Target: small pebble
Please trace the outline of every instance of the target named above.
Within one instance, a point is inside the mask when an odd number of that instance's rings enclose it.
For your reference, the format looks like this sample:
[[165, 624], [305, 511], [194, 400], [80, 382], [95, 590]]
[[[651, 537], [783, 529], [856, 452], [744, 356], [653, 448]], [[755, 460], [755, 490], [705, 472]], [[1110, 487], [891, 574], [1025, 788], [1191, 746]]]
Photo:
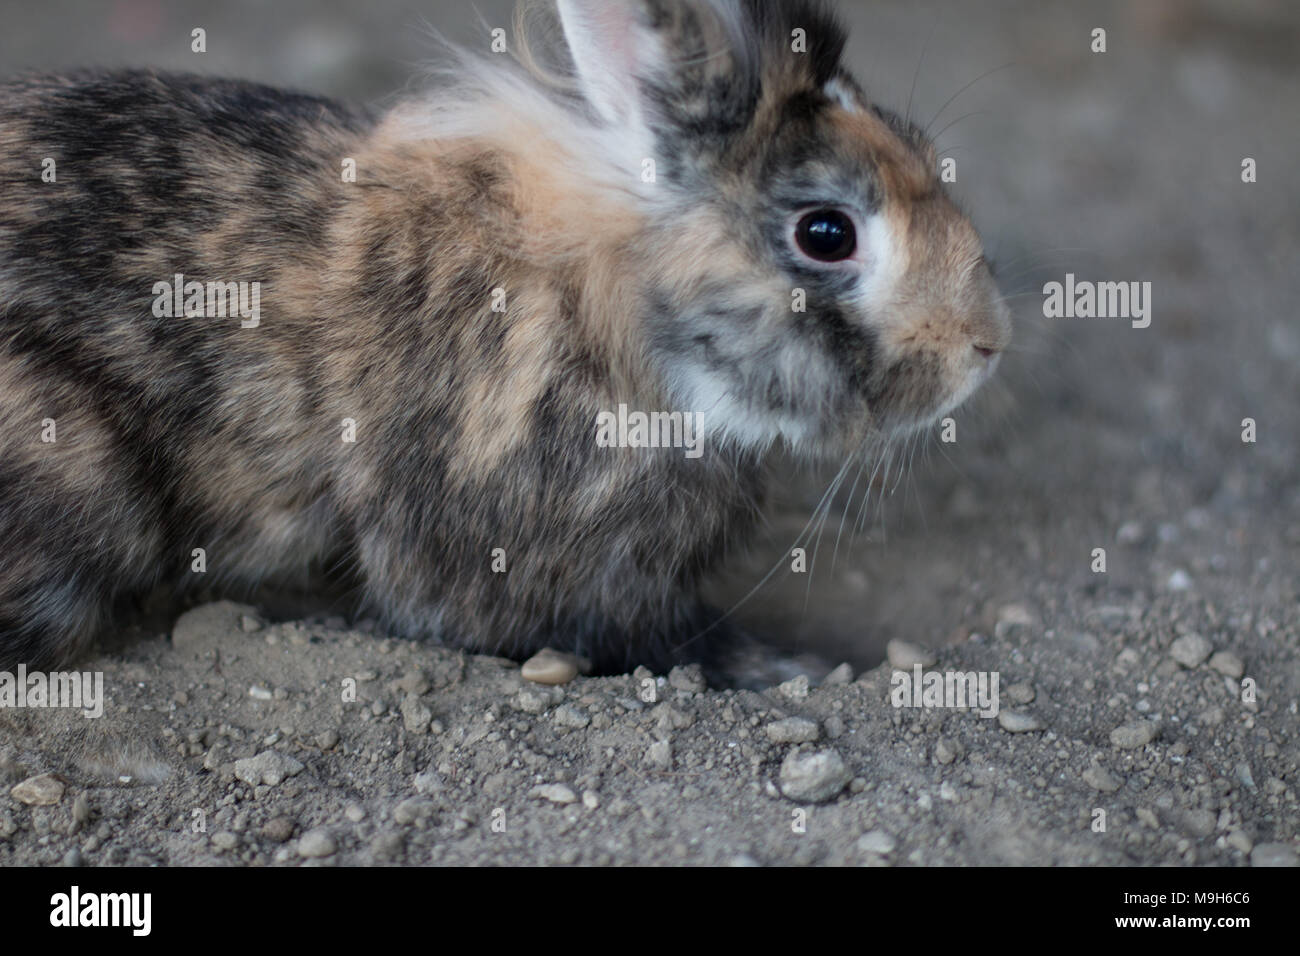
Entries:
[[770, 741], [776, 744], [813, 742], [820, 737], [820, 728], [815, 721], [800, 717], [791, 717], [768, 724], [765, 728], [765, 732]]
[[677, 708], [665, 701], [655, 708], [656, 724], [662, 734], [666, 740], [670, 731], [686, 729], [694, 724], [694, 715], [688, 711]]
[[307, 858], [321, 858], [333, 855], [337, 849], [335, 841], [331, 833], [326, 828], [315, 828], [306, 832], [298, 841], [298, 854]]
[[558, 725], [574, 729], [584, 729], [592, 722], [588, 713], [582, 709], [571, 704], [564, 704], [557, 708], [554, 715], [554, 720]]
[[1212, 707], [1201, 713], [1198, 718], [1201, 723], [1208, 727], [1212, 727], [1220, 725], [1225, 720], [1225, 714], [1222, 708], [1218, 707]]
[[934, 755], [935, 760], [940, 764], [945, 766], [951, 764], [957, 757], [959, 753], [958, 745], [950, 739], [942, 736], [935, 744]]
[[1159, 730], [1159, 725], [1152, 721], [1137, 721], [1115, 728], [1110, 735], [1110, 739], [1113, 745], [1120, 749], [1138, 749], [1144, 747], [1157, 737]]
[[1002, 638], [1018, 628], [1034, 628], [1039, 622], [1034, 612], [1024, 604], [1014, 603], [999, 607], [994, 628], [995, 637]]
[[253, 757], [236, 760], [234, 764], [234, 773], [237, 778], [250, 786], [266, 785], [272, 787], [278, 786], [283, 780], [299, 773], [304, 769], [303, 764], [292, 757], [279, 751], [267, 750]]
[[413, 780], [414, 787], [417, 793], [425, 795], [439, 791], [444, 788], [444, 782], [440, 774], [433, 769], [429, 769], [415, 776]]
[[843, 662], [827, 674], [822, 683], [823, 686], [844, 686], [852, 683], [854, 675], [854, 671], [852, 665], [847, 662]]
[[668, 684], [675, 689], [689, 693], [701, 693], [707, 689], [707, 684], [702, 671], [698, 663], [671, 668], [668, 677]]
[[1120, 544], [1131, 546], [1139, 544], [1143, 539], [1145, 535], [1144, 527], [1139, 522], [1133, 521], [1126, 521], [1119, 528], [1116, 534], [1116, 539]]
[[1216, 671], [1228, 677], [1239, 678], [1244, 674], [1244, 664], [1238, 656], [1229, 650], [1215, 652], [1209, 661], [1209, 666]]
[[1229, 833], [1226, 839], [1227, 844], [1238, 850], [1244, 854], [1251, 854], [1253, 847], [1253, 842], [1249, 836], [1243, 831], [1239, 830], [1234, 830]]
[[1193, 586], [1193, 582], [1189, 574], [1185, 571], [1181, 569], [1177, 569], [1171, 574], [1167, 580], [1167, 586], [1169, 590], [1182, 592], [1191, 590]]
[[414, 695], [418, 697], [426, 693], [430, 688], [429, 681], [421, 670], [411, 670], [395, 683], [396, 688], [404, 693]]
[[1029, 682], [1018, 682], [1007, 687], [1007, 693], [1013, 702], [1022, 705], [1033, 702], [1036, 696], [1036, 690]]
[[1183, 828], [1188, 834], [1197, 838], [1204, 838], [1210, 836], [1215, 831], [1216, 817], [1212, 811], [1195, 809], [1185, 812], [1183, 819]]
[[217, 850], [224, 851], [229, 851], [235, 849], [238, 844], [238, 837], [234, 833], [227, 831], [221, 831], [214, 834], [211, 839], [212, 844]]
[[261, 828], [261, 833], [264, 838], [275, 843], [283, 843], [290, 839], [293, 833], [294, 827], [293, 821], [286, 817], [280, 816], [271, 819]]
[[869, 852], [884, 856], [892, 853], [896, 846], [896, 842], [892, 836], [883, 830], [876, 829], [859, 836], [857, 843], [857, 849], [861, 852]]
[[534, 786], [530, 792], [530, 796], [544, 799], [557, 804], [569, 804], [577, 801], [578, 797], [570, 787], [561, 783]]
[[56, 777], [51, 774], [41, 774], [27, 779], [14, 786], [10, 792], [11, 796], [20, 803], [32, 806], [49, 806], [59, 803], [65, 792], [65, 785]]
[[810, 689], [810, 683], [807, 676], [801, 674], [778, 685], [777, 690], [780, 694], [790, 700], [801, 701], [808, 697]]
[[1213, 649], [1210, 641], [1200, 634], [1192, 633], [1181, 636], [1173, 642], [1170, 648], [1170, 655], [1185, 668], [1192, 669], [1204, 662], [1210, 655]]
[[666, 740], [659, 740], [651, 744], [645, 754], [645, 763], [654, 768], [665, 771], [671, 770], [673, 757], [672, 748], [670, 742]]
[[521, 675], [527, 680], [535, 683], [549, 685], [564, 685], [575, 679], [579, 672], [579, 661], [575, 655], [560, 652], [548, 648], [540, 651], [525, 662], [521, 668]]
[[520, 689], [515, 699], [517, 707], [526, 714], [540, 715], [548, 708], [562, 699], [563, 692], [558, 687], [536, 686], [525, 686]]
[[405, 835], [400, 831], [386, 831], [377, 835], [371, 843], [370, 851], [375, 860], [390, 861], [400, 858], [405, 848]]
[[254, 608], [226, 601], [220, 601], [193, 608], [178, 617], [173, 625], [171, 636], [173, 648], [178, 651], [201, 652], [218, 645], [224, 635], [229, 634], [232, 628], [237, 627], [243, 615], [256, 613]]
[[839, 794], [850, 781], [852, 776], [839, 753], [832, 749], [815, 752], [801, 752], [793, 749], [782, 762], [779, 776], [782, 794], [793, 801], [821, 802], [829, 800]]
[[433, 715], [431, 710], [414, 694], [408, 693], [404, 698], [400, 706], [401, 713], [405, 729], [412, 734], [423, 734], [427, 732]]
[[407, 826], [419, 823], [431, 816], [434, 810], [434, 805], [431, 800], [421, 797], [410, 797], [398, 803], [394, 808], [392, 813], [393, 821], [402, 826]]
[[895, 639], [888, 642], [886, 649], [887, 660], [894, 669], [911, 671], [918, 664], [922, 667], [928, 667], [936, 663], [937, 657], [931, 650], [905, 641]]
[[254, 685], [249, 688], [248, 695], [254, 699], [264, 701], [272, 700], [274, 696], [272, 691], [258, 685]]
[[1043, 723], [1033, 715], [1020, 712], [1005, 710], [1000, 710], [998, 714], [998, 722], [1003, 729], [1011, 733], [1031, 732], [1043, 729]]
[[357, 804], [350, 804], [345, 810], [345, 817], [350, 821], [354, 823], [362, 822], [366, 816], [366, 812], [364, 808]]
[[65, 867], [80, 867], [84, 865], [83, 855], [80, 848], [73, 847], [64, 854], [61, 861], [61, 865]]
[[1250, 854], [1251, 866], [1256, 867], [1295, 867], [1300, 864], [1300, 858], [1294, 848], [1285, 843], [1266, 843], [1255, 846]]
[[1094, 763], [1082, 774], [1083, 781], [1099, 792], [1108, 793], [1113, 793], [1121, 787], [1122, 782], [1100, 764]]

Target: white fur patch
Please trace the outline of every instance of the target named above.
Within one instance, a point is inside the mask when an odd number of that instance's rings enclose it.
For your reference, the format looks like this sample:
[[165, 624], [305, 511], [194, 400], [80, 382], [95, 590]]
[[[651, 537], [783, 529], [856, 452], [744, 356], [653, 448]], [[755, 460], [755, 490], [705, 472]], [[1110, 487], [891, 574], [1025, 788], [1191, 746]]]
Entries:
[[838, 105], [850, 113], [860, 113], [861, 109], [854, 93], [837, 78], [832, 78], [823, 88], [823, 92]]
[[871, 216], [865, 224], [865, 236], [859, 237], [859, 243], [865, 247], [865, 259], [862, 274], [856, 289], [858, 304], [863, 313], [870, 315], [879, 315], [892, 300], [896, 289], [907, 268], [907, 252], [895, 230], [885, 215], [877, 214]]
[[807, 437], [807, 425], [788, 417], [757, 411], [732, 393], [725, 383], [699, 366], [689, 365], [683, 369], [675, 370], [671, 377], [672, 390], [684, 407], [697, 413], [697, 426], [711, 445], [733, 444], [748, 450], [763, 452], [781, 439], [795, 446]]

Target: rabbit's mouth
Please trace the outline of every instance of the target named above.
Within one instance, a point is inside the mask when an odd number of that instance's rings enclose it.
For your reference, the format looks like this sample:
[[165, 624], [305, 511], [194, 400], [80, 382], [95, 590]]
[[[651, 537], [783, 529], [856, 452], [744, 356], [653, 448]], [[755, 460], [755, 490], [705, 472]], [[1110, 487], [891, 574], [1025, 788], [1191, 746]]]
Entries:
[[908, 343], [880, 374], [868, 397], [868, 405], [877, 429], [883, 432], [914, 433], [940, 423], [961, 406], [994, 375], [1001, 361], [1002, 352], [1008, 342], [1009, 331], [1000, 332], [996, 340], [982, 339], [973, 344], [959, 330], [946, 334], [940, 342]]

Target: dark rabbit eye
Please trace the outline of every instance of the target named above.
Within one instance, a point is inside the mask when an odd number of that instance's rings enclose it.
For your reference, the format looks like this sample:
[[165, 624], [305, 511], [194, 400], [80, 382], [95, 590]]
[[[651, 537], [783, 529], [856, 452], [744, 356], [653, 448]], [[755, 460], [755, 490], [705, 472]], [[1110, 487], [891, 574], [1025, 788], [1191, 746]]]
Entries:
[[798, 223], [795, 235], [800, 250], [811, 258], [824, 262], [837, 262], [849, 258], [856, 249], [856, 233], [852, 220], [844, 213], [831, 209], [822, 209], [807, 214]]

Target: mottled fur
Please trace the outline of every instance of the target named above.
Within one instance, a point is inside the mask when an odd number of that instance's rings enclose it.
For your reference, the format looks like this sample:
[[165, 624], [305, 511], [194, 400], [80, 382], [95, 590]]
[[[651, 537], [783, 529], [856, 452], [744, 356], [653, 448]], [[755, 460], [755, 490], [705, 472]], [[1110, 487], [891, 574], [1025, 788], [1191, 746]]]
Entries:
[[[108, 620], [116, 601], [159, 586], [247, 586], [297, 575], [313, 560], [339, 559], [357, 570], [368, 602], [396, 632], [519, 656], [547, 645], [577, 650], [607, 670], [663, 661], [714, 619], [695, 597], [699, 581], [754, 524], [762, 501], [764, 451], [780, 441], [806, 457], [854, 453], [871, 437], [921, 426], [966, 396], [1006, 338], [1006, 321], [970, 226], [939, 190], [932, 153], [913, 128], [870, 104], [839, 62], [844, 37], [819, 4], [749, 0], [562, 1], [569, 40], [581, 46], [583, 30], [620, 31], [632, 53], [555, 90], [498, 58], [465, 56], [460, 80], [375, 117], [319, 99], [236, 82], [132, 72], [25, 79], [0, 87], [0, 541], [0, 663], [47, 661], [74, 653]], [[694, 409], [704, 416], [708, 452], [697, 461], [671, 449], [597, 448], [595, 416], [622, 403], [638, 409]], [[851, 206], [862, 218], [870, 256], [851, 270], [804, 262], [788, 237], [790, 217], [812, 202]], [[262, 283], [259, 327], [230, 318], [155, 318], [151, 287], [173, 277]], [[792, 28], [808, 31], [808, 53], [790, 51]], [[206, 549], [208, 574], [190, 572], [192, 549]], [[43, 158], [57, 161], [57, 183], [41, 182]], [[793, 287], [806, 290], [807, 311], [791, 311]], [[341, 178], [343, 158], [356, 159], [356, 183]], [[55, 443], [39, 440], [45, 418], [57, 423]], [[643, 157], [656, 158], [655, 182], [641, 178]], [[356, 421], [356, 443], [342, 442], [343, 419]], [[491, 569], [496, 548], [505, 551], [506, 572]], [[504, 290], [506, 311], [493, 312], [494, 290]]]

